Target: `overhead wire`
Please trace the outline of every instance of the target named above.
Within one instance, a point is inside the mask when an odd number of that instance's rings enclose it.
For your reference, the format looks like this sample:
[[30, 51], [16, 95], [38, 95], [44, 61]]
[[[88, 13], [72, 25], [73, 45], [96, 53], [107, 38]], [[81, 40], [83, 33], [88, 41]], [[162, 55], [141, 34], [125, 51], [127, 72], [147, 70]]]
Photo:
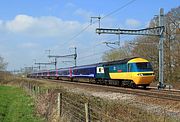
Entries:
[[67, 41], [62, 45], [66, 45], [65, 44], [70, 42], [74, 40], [73, 39], [77, 38], [77, 37], [91, 26], [91, 24], [89, 24], [85, 27], [79, 32], [71, 38], [70, 37], [69, 41]]
[[[89, 24], [85, 27], [79, 32], [67, 41], [62, 45], [66, 45], [65, 44], [70, 42], [76, 38], [82, 33], [89, 28], [89, 27], [99, 21], [97, 20]], [[109, 13], [101, 18], [101, 20], [117, 12], [131, 4], [137, 0], [132, 0], [130, 1], [117, 9]]]
[[[94, 48], [99, 46], [104, 43], [102, 42], [100, 43], [99, 43], [95, 45], [89, 46], [85, 48], [81, 48], [83, 49], [80, 51], [89, 50], [87, 51], [93, 50], [94, 51]], [[109, 41], [119, 41], [115, 38], [117, 37], [112, 37], [114, 38], [108, 38], [102, 40]], [[123, 37], [120, 38], [123, 39], [127, 37], [125, 36]], [[94, 52], [92, 55], [91, 53], [91, 56], [94, 56]], [[105, 52], [108, 50], [104, 51]], [[87, 57], [86, 55], [85, 57]], [[96, 54], [95, 53], [95, 55], [96, 55]], [[83, 55], [83, 57], [84, 57], [84, 56]]]
[[79, 62], [80, 61], [84, 60], [88, 58], [92, 58], [92, 56], [99, 55], [109, 51], [110, 50], [106, 50], [104, 51], [103, 51], [91, 54], [78, 58]]
[[118, 8], [115, 10], [106, 15], [101, 18], [102, 19], [103, 19], [117, 12], [131, 4], [137, 0], [132, 0], [128, 2], [119, 8]]
[[[83, 48], [82, 49], [82, 50], [86, 50], [93, 49], [98, 46], [104, 43], [102, 42], [100, 42], [94, 45]], [[114, 38], [106, 38], [102, 40], [109, 41], [116, 41], [116, 37], [112, 37]], [[124, 38], [124, 37], [123, 36], [123, 38]]]
[[[98, 22], [98, 20], [97, 20], [93, 22], [84, 27], [81, 31], [76, 34], [71, 38], [63, 44], [61, 45], [65, 45], [65, 44], [70, 42], [76, 38], [89, 28], [90, 26]], [[126, 7], [136, 1], [137, 0], [132, 0], [128, 2], [120, 7], [109, 13], [102, 17], [101, 20], [115, 13], [116, 13], [122, 9]]]
[[[80, 35], [85, 31], [91, 26], [99, 21], [99, 20], [95, 20], [97, 21], [94, 21], [86, 26], [80, 31], [67, 41], [61, 45], [64, 45], [65, 47], [65, 44], [69, 43], [79, 36]], [[104, 16], [100, 18], [102, 19], [101, 20], [107, 18], [107, 17], [112, 15], [113, 14], [117, 13], [117, 12], [131, 4], [137, 0], [130, 0], [130, 1], [120, 7], [116, 9], [111, 12], [110, 12]], [[104, 51], [100, 53], [106, 52], [107, 51]], [[95, 55], [94, 53], [92, 56]], [[97, 53], [96, 54], [97, 56]]]
[[[83, 56], [77, 59], [80, 61], [84, 60], [88, 58], [91, 58], [93, 56], [99, 55], [107, 52], [111, 50], [112, 50], [112, 48], [107, 50], [106, 50], [94, 53], [84, 56]], [[113, 40], [115, 39], [111, 39], [107, 41]], [[113, 49], [117, 49], [119, 48], [115, 48]], [[125, 38], [127, 37], [122, 37]], [[88, 48], [87, 47], [87, 49], [88, 49]]]

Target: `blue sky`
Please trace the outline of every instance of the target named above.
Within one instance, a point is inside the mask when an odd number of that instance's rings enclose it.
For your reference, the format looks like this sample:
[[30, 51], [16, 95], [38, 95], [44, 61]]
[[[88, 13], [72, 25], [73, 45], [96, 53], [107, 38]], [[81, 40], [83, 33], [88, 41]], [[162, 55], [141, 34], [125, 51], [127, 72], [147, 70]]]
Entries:
[[[51, 54], [63, 55], [72, 53], [73, 51], [72, 47], [76, 46], [78, 51], [78, 64], [89, 64], [101, 61], [102, 52], [110, 49], [101, 43], [105, 40], [115, 40], [118, 38], [115, 36], [101, 35], [100, 36], [95, 33], [95, 28], [97, 27], [97, 23], [92, 25], [77, 37], [72, 39], [76, 35], [84, 28], [89, 25], [91, 16], [100, 16], [102, 17], [126, 4], [131, 1], [131, 4], [130, 4], [117, 12], [101, 20], [102, 27], [117, 28], [129, 28], [127, 29], [143, 28], [147, 26], [149, 21], [156, 15], [158, 14], [160, 8], [164, 8], [166, 14], [172, 8], [178, 7], [180, 4], [180, 0], [121, 0], [86, 0], [37, 0], [1, 0], [0, 3], [0, 55], [4, 57], [8, 63], [9, 61], [8, 70], [18, 69], [25, 66], [32, 66], [35, 58], [39, 62], [48, 62], [47, 53], [45, 50], [51, 49]], [[69, 64], [64, 64], [59, 59], [58, 67], [65, 67]], [[131, 38], [123, 35], [121, 40], [124, 41]]]

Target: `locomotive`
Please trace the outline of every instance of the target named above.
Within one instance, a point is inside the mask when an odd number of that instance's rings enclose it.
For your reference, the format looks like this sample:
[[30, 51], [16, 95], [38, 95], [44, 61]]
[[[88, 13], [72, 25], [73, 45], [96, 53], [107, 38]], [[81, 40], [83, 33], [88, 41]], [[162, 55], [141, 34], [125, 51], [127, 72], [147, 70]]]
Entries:
[[136, 88], [137, 86], [141, 86], [145, 88], [151, 84], [155, 76], [151, 64], [148, 60], [138, 57], [134, 57], [132, 58], [128, 58], [120, 60], [112, 61], [108, 62], [104, 62], [88, 65], [78, 66], [74, 67], [62, 68], [53, 70], [45, 71], [40, 71], [29, 74], [28, 73], [28, 77], [33, 78], [42, 78], [57, 79], [73, 81], [84, 82], [94, 83], [103, 84], [107, 84], [105, 85], [111, 84], [121, 86], [129, 86], [133, 88]]

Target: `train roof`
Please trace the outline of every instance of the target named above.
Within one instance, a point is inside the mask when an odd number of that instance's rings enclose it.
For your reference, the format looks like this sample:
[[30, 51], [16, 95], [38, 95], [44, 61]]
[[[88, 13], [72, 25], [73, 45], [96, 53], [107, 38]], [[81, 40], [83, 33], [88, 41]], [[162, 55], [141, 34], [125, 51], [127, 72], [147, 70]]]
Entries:
[[132, 58], [127, 58], [113, 61], [105, 62], [100, 63], [100, 64], [105, 65], [111, 65], [115, 64], [128, 63], [128, 61], [133, 60], [131, 59], [139, 58], [137, 57], [130, 57]]
[[76, 68], [80, 68], [83, 67], [81, 68], [85, 67], [83, 68], [87, 67], [91, 67], [101, 65], [110, 65], [124, 63], [129, 63], [127, 62], [133, 59], [138, 58], [140, 57], [130, 57], [132, 58], [127, 58], [113, 61], [103, 62], [92, 64], [88, 65], [84, 65], [80, 66], [72, 67], [73, 69]]

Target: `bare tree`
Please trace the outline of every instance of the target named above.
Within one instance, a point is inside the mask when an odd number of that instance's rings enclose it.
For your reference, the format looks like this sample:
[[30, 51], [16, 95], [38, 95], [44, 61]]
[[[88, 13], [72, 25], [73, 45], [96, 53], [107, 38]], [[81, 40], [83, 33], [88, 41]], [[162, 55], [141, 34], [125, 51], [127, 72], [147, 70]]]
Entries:
[[[178, 7], [173, 9], [165, 15], [165, 30], [164, 49], [164, 74], [165, 81], [172, 82], [172, 81], [176, 81], [180, 79], [180, 71], [179, 73], [180, 65], [180, 34], [179, 36], [180, 28], [180, 17], [179, 19], [180, 13], [180, 7]], [[135, 39], [134, 42], [136, 42], [132, 51], [133, 53], [133, 55], [137, 55], [143, 57], [147, 59], [153, 63], [154, 69], [156, 73], [156, 76], [158, 76], [158, 46], [159, 38], [155, 37], [139, 37]], [[154, 17], [151, 21], [149, 26], [152, 27], [158, 26], [158, 17]]]
[[8, 63], [4, 61], [4, 58], [0, 56], [0, 71], [2, 71], [6, 70], [6, 68], [8, 64]]
[[152, 63], [152, 65], [157, 77], [159, 76], [157, 76], [158, 74], [158, 43], [159, 39], [156, 37], [138, 36], [140, 37], [135, 38], [132, 44], [131, 44], [133, 48], [132, 47], [132, 51], [131, 49], [133, 55], [135, 56], [144, 58], [148, 60]]
[[119, 48], [113, 49], [108, 52], [105, 53], [102, 58], [104, 62], [105, 61], [112, 61], [120, 59], [122, 59], [126, 58], [131, 57], [131, 53], [129, 45], [125, 45], [125, 46]]
[[180, 69], [180, 59], [179, 55], [180, 49], [180, 37], [178, 33], [179, 31], [180, 33], [180, 7], [175, 8], [171, 9], [171, 11], [166, 14], [165, 19], [165, 34], [164, 47], [165, 51], [164, 49], [165, 56], [164, 54], [165, 64], [164, 62], [165, 69], [165, 73], [164, 71], [166, 81], [170, 82], [179, 80], [180, 76], [178, 69]]

